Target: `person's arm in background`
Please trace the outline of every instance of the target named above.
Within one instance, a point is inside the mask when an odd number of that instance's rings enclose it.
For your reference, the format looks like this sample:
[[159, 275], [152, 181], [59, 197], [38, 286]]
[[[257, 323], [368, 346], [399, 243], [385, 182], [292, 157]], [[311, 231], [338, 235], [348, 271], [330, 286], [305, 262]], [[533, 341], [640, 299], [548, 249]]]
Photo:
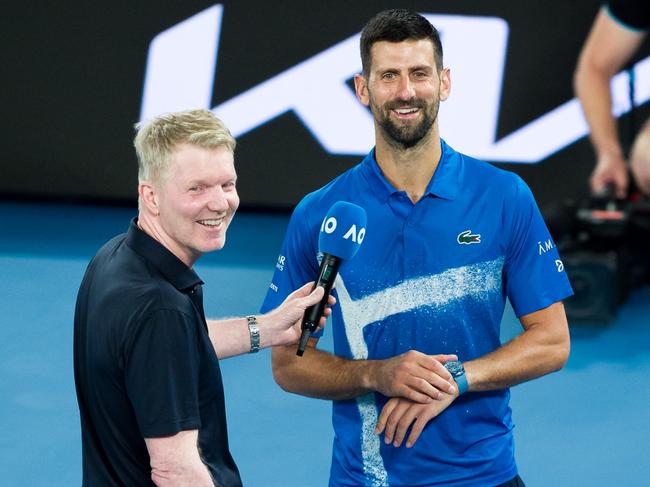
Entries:
[[[281, 305], [265, 314], [256, 317], [260, 335], [260, 348], [297, 343], [301, 335], [300, 322], [306, 309], [310, 306], [320, 301], [324, 292], [321, 286], [311, 292], [314, 283], [310, 282], [290, 294]], [[207, 320], [209, 335], [217, 356], [221, 359], [250, 352], [251, 344], [247, 318], [234, 318], [219, 320]], [[325, 324], [325, 319], [332, 311], [326, 307], [324, 316], [321, 320], [321, 326]], [[335, 299], [331, 294], [328, 298], [329, 307], [335, 304]]]
[[612, 97], [610, 89], [610, 81], [631, 57], [643, 40], [644, 33], [629, 29], [616, 22], [610, 15], [604, 6], [599, 12], [580, 54], [574, 77], [574, 86], [591, 132], [590, 137], [596, 152], [597, 163], [590, 180], [592, 192], [597, 193], [610, 183], [615, 184], [617, 196], [622, 198], [626, 196], [628, 184], [628, 170], [618, 135], [616, 121], [612, 113]]
[[641, 130], [636, 137], [630, 156], [630, 167], [636, 183], [640, 191], [646, 195], [650, 195], [650, 119], [648, 119]]

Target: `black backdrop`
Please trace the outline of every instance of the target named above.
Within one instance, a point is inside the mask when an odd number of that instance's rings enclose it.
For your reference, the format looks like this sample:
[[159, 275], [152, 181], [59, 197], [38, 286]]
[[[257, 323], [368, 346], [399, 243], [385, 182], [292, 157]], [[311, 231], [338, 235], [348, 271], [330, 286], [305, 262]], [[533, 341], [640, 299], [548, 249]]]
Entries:
[[[16, 2], [4, 7], [0, 22], [2, 77], [2, 100], [0, 170], [0, 196], [7, 197], [87, 200], [132, 204], [136, 199], [136, 162], [132, 147], [133, 125], [139, 118], [149, 42], [159, 33], [214, 4], [207, 1], [166, 2], [141, 0], [134, 2]], [[398, 5], [424, 12], [499, 17], [508, 22], [509, 36], [497, 137], [505, 135], [573, 98], [572, 75], [577, 55], [598, 8], [599, 1], [530, 0], [523, 2], [505, 0], [404, 1]], [[374, 12], [397, 5], [388, 1], [270, 2], [260, 1], [221, 1], [224, 6], [212, 107], [260, 83], [356, 33]], [[239, 137], [236, 161], [243, 207], [290, 208], [305, 194], [357, 162], [361, 157], [328, 155], [294, 114], [289, 112]], [[583, 138], [537, 164], [503, 164], [527, 179], [541, 203], [584, 191], [594, 156], [587, 140]], [[648, 54], [647, 43], [637, 59]], [[644, 105], [638, 118], [648, 115]]]

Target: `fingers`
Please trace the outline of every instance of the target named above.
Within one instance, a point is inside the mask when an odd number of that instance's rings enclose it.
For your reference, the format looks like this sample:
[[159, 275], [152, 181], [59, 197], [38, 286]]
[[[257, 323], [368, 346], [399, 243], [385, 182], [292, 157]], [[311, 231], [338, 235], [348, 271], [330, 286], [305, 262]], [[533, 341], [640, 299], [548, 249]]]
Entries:
[[327, 319], [331, 314], [331, 310], [330, 308], [326, 308], [323, 313], [323, 314], [320, 319], [318, 327], [320, 328], [324, 327]]
[[308, 286], [313, 286], [313, 283], [309, 283], [304, 286], [300, 288], [295, 292], [297, 295], [298, 300], [296, 302], [297, 305], [304, 310], [322, 300], [324, 293], [324, 287], [318, 286], [312, 289]]
[[[397, 435], [402, 430], [405, 432], [412, 421], [414, 417], [410, 407], [414, 405], [407, 401], [400, 401], [393, 409], [387, 417], [385, 422], [384, 441], [387, 444], [392, 444], [397, 447], [401, 445], [401, 440], [397, 441]], [[401, 433], [403, 440], [403, 433]]]
[[289, 297], [290, 296], [302, 297], [307, 296], [317, 289], [314, 289], [315, 284], [314, 280], [310, 282], [304, 284], [304, 285], [290, 293]]
[[[428, 403], [434, 400], [441, 399], [442, 395], [439, 389], [430, 383], [430, 381], [436, 381], [435, 376], [429, 373], [426, 373], [427, 379], [415, 376], [412, 376], [405, 381], [404, 386], [406, 390], [404, 396], [413, 401], [421, 403]], [[445, 383], [445, 382], [438, 378], [441, 383]]]
[[[306, 304], [305, 308], [320, 301], [322, 299], [324, 292], [324, 288], [321, 286], [314, 287], [314, 281], [307, 283], [290, 294], [289, 297], [303, 298]], [[336, 298], [330, 294], [327, 303], [330, 307], [336, 304]]]
[[429, 422], [447, 408], [453, 401], [455, 397], [447, 395], [443, 401], [438, 401], [431, 404], [418, 404], [402, 398], [393, 398], [388, 401], [382, 410], [375, 431], [376, 434], [384, 433], [384, 443], [391, 444], [395, 447], [400, 447], [408, 433], [408, 437], [406, 441], [406, 447], [411, 448], [419, 438], [423, 430]]
[[595, 194], [600, 193], [605, 185], [605, 183], [593, 177], [590, 181], [591, 188], [592, 194]]
[[440, 361], [441, 363], [445, 363], [449, 361], [453, 361], [458, 360], [458, 356], [455, 354], [438, 354], [436, 355], [431, 355], [430, 357], [434, 358], [436, 360]]
[[[433, 356], [422, 354], [417, 354], [417, 363], [425, 370], [417, 371], [417, 377], [424, 379], [427, 384], [426, 386], [418, 380], [418, 384], [422, 386], [419, 390], [429, 395], [434, 399], [440, 399], [440, 391], [451, 394], [455, 392], [454, 382], [451, 375], [441, 362]], [[444, 361], [453, 360], [457, 360], [456, 355], [440, 355], [436, 357], [445, 357]], [[435, 393], [432, 389], [436, 389]]]
[[[438, 367], [442, 370], [437, 371], [432, 375], [428, 381], [431, 386], [435, 387], [439, 391], [450, 394], [454, 394], [456, 391], [455, 383], [449, 372], [440, 363]], [[436, 399], [440, 399], [440, 394], [438, 394]], [[445, 372], [443, 375], [443, 371]]]
[[395, 432], [392, 439], [393, 446], [400, 447], [408, 430], [412, 423], [416, 420], [417, 414], [421, 411], [422, 407], [418, 405], [412, 405], [407, 409], [399, 420], [396, 425]]
[[615, 189], [616, 196], [623, 199], [626, 195], [629, 182], [628, 177], [627, 166], [623, 160], [617, 159], [613, 160], [607, 159], [601, 159], [598, 163], [591, 176], [590, 183], [592, 194], [597, 195], [603, 192], [609, 184], [613, 184]]
[[438, 376], [448, 382], [451, 378], [451, 375], [440, 361], [435, 358], [437, 356], [432, 356], [415, 352], [419, 355], [416, 356], [418, 365], [434, 373]]
[[617, 181], [616, 182], [616, 194], [617, 198], [622, 199], [626, 198], [628, 184], [627, 177], [622, 177]]
[[446, 395], [443, 399], [429, 405], [414, 405], [413, 408], [417, 408], [413, 417], [415, 421], [411, 420], [407, 423], [411, 426], [411, 431], [407, 440], [406, 445], [407, 448], [411, 448], [419, 438], [423, 430], [427, 424], [439, 415], [450, 406], [457, 396], [450, 395]]
[[431, 418], [424, 415], [419, 415], [416, 419], [411, 430], [411, 432], [407, 440], [406, 445], [407, 448], [411, 448], [415, 443], [418, 439], [424, 428]]
[[406, 387], [405, 386], [399, 394], [399, 395], [412, 401], [417, 403], [426, 404], [430, 403], [438, 398], [440, 393], [434, 388], [432, 388], [432, 392], [428, 394], [416, 391], [417, 390]]
[[388, 418], [400, 401], [398, 398], [392, 398], [383, 407], [378, 420], [375, 430], [375, 434], [381, 434], [384, 430]]
[[331, 306], [335, 305], [336, 303], [336, 299], [334, 296], [330, 295], [329, 294], [327, 306], [325, 308], [323, 312], [323, 316], [320, 319], [318, 327], [319, 330], [323, 328], [325, 326], [327, 318], [332, 314]]
[[617, 172], [612, 174], [611, 173], [609, 180], [605, 181], [604, 187], [610, 184], [612, 184], [614, 188], [614, 192], [616, 197], [621, 199], [625, 197], [627, 192], [627, 187], [628, 183], [627, 178], [627, 172]]
[[[455, 382], [439, 360], [431, 356], [412, 350], [402, 355], [381, 362], [381, 366], [376, 369], [374, 381], [376, 390], [390, 397], [403, 397], [419, 403], [428, 403], [434, 400], [438, 400], [442, 397], [442, 393], [451, 394], [456, 392]], [[443, 360], [456, 359], [456, 355], [439, 355]]]
[[317, 286], [309, 295], [305, 297], [305, 302], [309, 304], [306, 305], [309, 306], [318, 302], [323, 298], [324, 292], [324, 288], [320, 286]]

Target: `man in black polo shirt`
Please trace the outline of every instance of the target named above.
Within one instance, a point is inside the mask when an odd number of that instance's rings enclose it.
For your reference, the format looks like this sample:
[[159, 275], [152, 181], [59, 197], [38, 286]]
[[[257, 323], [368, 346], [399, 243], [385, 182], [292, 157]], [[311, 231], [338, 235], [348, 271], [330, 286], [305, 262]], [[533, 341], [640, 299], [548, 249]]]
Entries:
[[255, 351], [263, 347], [294, 343], [299, 337], [298, 323], [306, 308], [322, 298], [322, 288], [310, 293], [311, 284], [305, 285], [274, 310], [262, 316], [215, 321], [204, 319], [201, 280], [191, 267], [203, 253], [224, 247], [226, 231], [239, 203], [233, 157], [235, 142], [226, 127], [207, 109], [167, 114], [139, 126], [135, 142], [139, 163], [139, 216], [132, 221], [127, 232], [106, 243], [89, 264], [78, 294], [75, 315], [74, 346], [74, 371], [82, 428], [83, 464], [83, 486], [185, 485], [234, 487], [242, 485], [238, 471], [229, 451], [219, 358]]
[[[575, 73], [575, 88], [590, 129], [590, 137], [596, 152], [597, 164], [591, 176], [591, 188], [594, 193], [600, 192], [608, 185], [613, 185], [619, 198], [626, 198], [629, 184], [628, 166], [622, 146], [620, 142], [615, 118], [612, 114], [612, 105], [611, 80], [633, 57], [645, 38], [650, 27], [650, 2], [646, 0], [610, 0], [600, 9], [589, 35], [582, 49]], [[629, 155], [629, 169], [640, 192], [650, 196], [650, 120], [647, 120], [637, 135]]]

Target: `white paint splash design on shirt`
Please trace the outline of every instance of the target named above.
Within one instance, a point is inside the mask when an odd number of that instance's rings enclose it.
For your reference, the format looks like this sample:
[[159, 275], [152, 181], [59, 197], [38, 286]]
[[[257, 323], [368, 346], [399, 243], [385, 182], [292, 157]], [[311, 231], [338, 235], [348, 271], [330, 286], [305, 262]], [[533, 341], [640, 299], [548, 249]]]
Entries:
[[[394, 286], [354, 300], [350, 297], [340, 273], [336, 279], [336, 288], [347, 339], [354, 359], [368, 359], [368, 349], [363, 334], [364, 327], [368, 325], [385, 319], [392, 315], [423, 307], [444, 308], [453, 302], [464, 298], [485, 299], [491, 294], [501, 291], [501, 273], [503, 265], [503, 257], [496, 260], [450, 269], [439, 274], [418, 277], [404, 281]], [[373, 433], [378, 417], [373, 393], [357, 398], [357, 404], [361, 418], [361, 442], [364, 473], [366, 477], [366, 487], [389, 487], [388, 476], [380, 452], [380, 438]]]

